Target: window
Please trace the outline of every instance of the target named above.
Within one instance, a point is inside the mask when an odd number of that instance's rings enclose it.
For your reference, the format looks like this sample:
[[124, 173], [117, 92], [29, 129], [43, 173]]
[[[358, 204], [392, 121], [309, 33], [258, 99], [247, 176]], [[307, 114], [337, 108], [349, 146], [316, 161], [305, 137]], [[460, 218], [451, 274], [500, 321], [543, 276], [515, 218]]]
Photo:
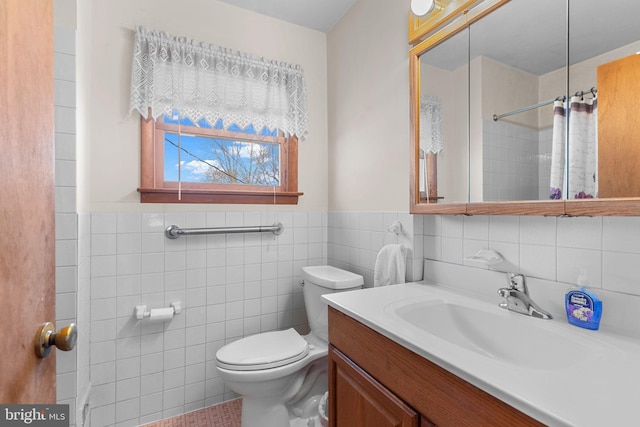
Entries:
[[225, 129], [220, 119], [213, 127], [204, 119], [195, 124], [187, 118], [170, 117], [166, 114], [155, 121], [141, 119], [141, 154], [142, 172], [140, 193], [142, 203], [213, 203], [262, 204], [296, 204], [300, 194], [297, 190], [297, 137], [284, 137], [282, 132], [263, 129], [258, 133], [251, 125], [244, 129], [232, 125]]
[[141, 201], [148, 203], [196, 203], [297, 204], [298, 198], [298, 140], [307, 133], [306, 92], [303, 72], [300, 66], [267, 59], [139, 27], [136, 33], [132, 68], [130, 108], [141, 114]]

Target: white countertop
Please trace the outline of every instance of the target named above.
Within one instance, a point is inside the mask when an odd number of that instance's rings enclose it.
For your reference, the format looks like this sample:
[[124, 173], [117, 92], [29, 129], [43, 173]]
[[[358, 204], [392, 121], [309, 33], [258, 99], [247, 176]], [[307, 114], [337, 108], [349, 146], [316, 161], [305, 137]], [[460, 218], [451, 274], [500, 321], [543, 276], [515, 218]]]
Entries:
[[[484, 298], [425, 282], [418, 282], [332, 294], [322, 296], [329, 305], [353, 318], [534, 418], [550, 426], [621, 426], [640, 425], [640, 342], [632, 338], [600, 331], [585, 330], [568, 324], [565, 317], [556, 316], [551, 320], [543, 320], [507, 311], [498, 307], [495, 299]], [[403, 301], [412, 302], [434, 300], [466, 306], [500, 316], [524, 334], [529, 326], [539, 333], [560, 334], [593, 350], [587, 357], [545, 366], [513, 363], [478, 353], [437, 337], [399, 318], [392, 309]], [[545, 359], [553, 361], [555, 348], [544, 348], [533, 343], [534, 352], [546, 352]], [[509, 336], [503, 336], [504, 341], [509, 342]]]

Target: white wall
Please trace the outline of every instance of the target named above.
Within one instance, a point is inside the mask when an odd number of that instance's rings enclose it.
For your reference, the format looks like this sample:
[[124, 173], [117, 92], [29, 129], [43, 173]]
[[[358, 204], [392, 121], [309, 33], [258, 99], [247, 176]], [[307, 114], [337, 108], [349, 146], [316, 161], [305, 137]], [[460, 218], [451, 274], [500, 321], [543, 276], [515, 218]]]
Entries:
[[327, 35], [328, 53], [327, 59], [328, 77], [329, 145], [329, 209], [338, 211], [353, 210], [389, 211], [408, 210], [409, 200], [409, 83], [407, 32], [408, 2], [383, 0], [358, 0], [346, 15]]
[[80, 151], [83, 163], [80, 172], [83, 183], [78, 196], [80, 211], [133, 211], [229, 209], [223, 206], [156, 206], [140, 204], [137, 190], [140, 180], [139, 115], [129, 115], [130, 76], [134, 31], [139, 25], [273, 59], [301, 65], [304, 71], [308, 94], [309, 136], [299, 146], [299, 190], [305, 193], [300, 199], [298, 209], [327, 209], [327, 136], [326, 37], [323, 33], [286, 23], [213, 0], [190, 0], [181, 2], [149, 0], [138, 1], [117, 0], [94, 2], [78, 2], [79, 78], [79, 90], [81, 94], [82, 124], [79, 130], [84, 146]]
[[468, 108], [462, 107], [468, 103], [468, 67], [464, 66], [452, 71], [441, 69], [422, 62], [421, 67], [421, 82], [428, 82], [421, 86], [422, 92], [440, 99], [442, 103], [443, 122], [442, 128], [444, 147], [437, 157], [437, 165], [438, 197], [444, 197], [444, 202], [451, 203], [457, 202], [466, 203], [468, 198], [468, 176], [465, 165], [467, 164], [469, 135], [466, 126], [460, 126], [459, 122], [468, 122]]
[[53, 0], [54, 7], [53, 12], [54, 26], [60, 28], [74, 30], [77, 28], [77, 19], [76, 0]]
[[[491, 120], [494, 114], [500, 115], [538, 102], [538, 77], [532, 74], [499, 62], [487, 57], [478, 57], [472, 63], [479, 61], [478, 70], [481, 75], [480, 86], [480, 100], [482, 104], [480, 116], [475, 119], [484, 119]], [[504, 118], [500, 120], [510, 122], [531, 128], [538, 129], [537, 111], [533, 110]]]

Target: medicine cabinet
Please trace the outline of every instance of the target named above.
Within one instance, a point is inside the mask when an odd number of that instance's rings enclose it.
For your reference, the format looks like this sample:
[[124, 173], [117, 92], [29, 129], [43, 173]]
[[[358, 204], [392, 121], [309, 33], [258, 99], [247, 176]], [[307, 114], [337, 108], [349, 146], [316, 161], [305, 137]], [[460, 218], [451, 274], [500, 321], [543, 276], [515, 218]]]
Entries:
[[409, 17], [410, 65], [411, 101], [411, 213], [443, 214], [568, 215], [640, 215], [640, 113], [635, 96], [640, 90], [640, 31], [637, 20], [640, 15], [640, 2], [629, 0], [616, 2], [616, 7], [604, 7], [602, 2], [594, 0], [511, 0], [457, 1], [438, 3], [434, 17]]

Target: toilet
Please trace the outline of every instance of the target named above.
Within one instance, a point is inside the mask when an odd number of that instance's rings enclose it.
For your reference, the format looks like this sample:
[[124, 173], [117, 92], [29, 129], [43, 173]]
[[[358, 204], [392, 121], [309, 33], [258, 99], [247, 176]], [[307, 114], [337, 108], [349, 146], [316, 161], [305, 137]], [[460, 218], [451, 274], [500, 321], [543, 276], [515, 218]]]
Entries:
[[321, 300], [321, 295], [361, 288], [364, 282], [362, 276], [331, 266], [303, 266], [303, 294], [310, 330], [309, 334], [302, 336], [292, 329], [262, 333], [240, 339], [221, 348], [216, 352], [216, 368], [227, 386], [243, 397], [241, 427], [292, 427], [312, 425], [311, 419], [317, 419], [318, 405], [328, 386], [327, 370], [328, 336], [327, 304]]

